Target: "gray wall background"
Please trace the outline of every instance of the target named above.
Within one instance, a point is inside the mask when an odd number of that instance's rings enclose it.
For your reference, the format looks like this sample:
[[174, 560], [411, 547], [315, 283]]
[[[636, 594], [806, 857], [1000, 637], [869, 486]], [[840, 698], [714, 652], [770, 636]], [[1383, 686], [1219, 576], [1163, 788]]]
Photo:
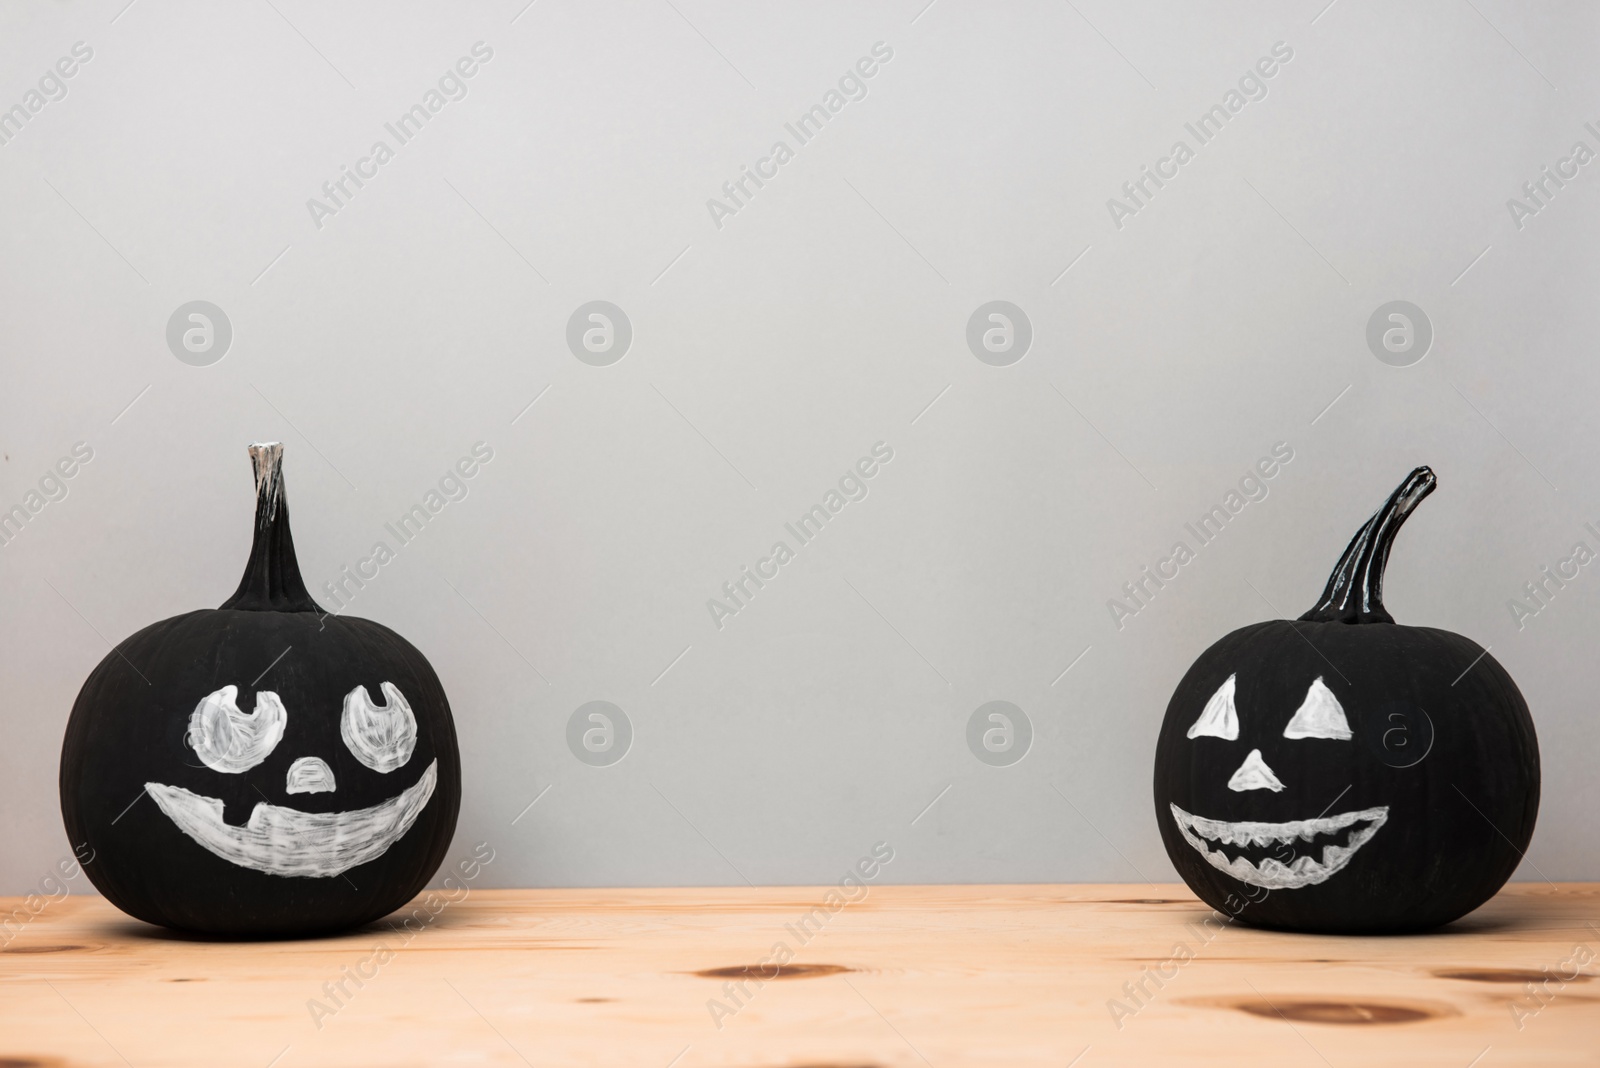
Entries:
[[[489, 840], [496, 885], [830, 882], [880, 839], [897, 851], [883, 878], [907, 881], [1171, 880], [1148, 792], [1153, 743], [1171, 688], [1201, 650], [1232, 627], [1309, 608], [1353, 530], [1415, 463], [1434, 465], [1442, 486], [1405, 528], [1390, 565], [1387, 602], [1401, 621], [1456, 629], [1488, 645], [1519, 681], [1535, 714], [1545, 760], [1543, 817], [1521, 878], [1596, 878], [1600, 580], [1593, 565], [1520, 626], [1507, 604], [1600, 524], [1595, 428], [1598, 162], [1585, 165], [1534, 214], [1515, 219], [1507, 200], [1600, 135], [1593, 7], [1490, 0], [1378, 3], [716, 3], [707, 0], [347, 5], [112, 0], [0, 7], [0, 106], [11, 107], [81, 40], [94, 54], [0, 149], [1, 507], [12, 508], [80, 441], [94, 456], [0, 553], [0, 892], [24, 893], [68, 853], [55, 796], [59, 743], [78, 684], [114, 642], [157, 618], [221, 602], [238, 582], [250, 536], [249, 441], [283, 439], [301, 565], [314, 590], [357, 562], [479, 440], [495, 457], [355, 598], [349, 610], [393, 625], [427, 653], [452, 695], [467, 781], [456, 853]], [[706, 604], [880, 440], [895, 453], [856, 501], [719, 630]], [[1120, 631], [1106, 605], [1280, 441], [1295, 459]], [[893, 59], [720, 228], [706, 202], [758, 160], [879, 41]], [[480, 40], [493, 57], [320, 228], [306, 202], [358, 160]], [[567, 747], [568, 718], [595, 699], [623, 709], [634, 736], [621, 762], [590, 767]], [[1023, 709], [1033, 736], [1021, 762], [990, 767], [967, 748], [968, 719], [995, 699]], [[633, 337], [622, 360], [593, 367], [568, 350], [568, 318], [593, 299], [623, 308]], [[968, 318], [993, 299], [1022, 308], [1034, 336], [1021, 361], [994, 367], [968, 349]], [[1395, 367], [1368, 348], [1368, 319], [1395, 299], [1420, 307], [1435, 335], [1422, 360]], [[233, 333], [222, 359], [195, 367], [168, 349], [168, 318], [195, 299], [221, 308]], [[1280, 41], [1294, 54], [1207, 145], [1185, 131]], [[1118, 228], [1106, 203], [1182, 139], [1196, 156]]]

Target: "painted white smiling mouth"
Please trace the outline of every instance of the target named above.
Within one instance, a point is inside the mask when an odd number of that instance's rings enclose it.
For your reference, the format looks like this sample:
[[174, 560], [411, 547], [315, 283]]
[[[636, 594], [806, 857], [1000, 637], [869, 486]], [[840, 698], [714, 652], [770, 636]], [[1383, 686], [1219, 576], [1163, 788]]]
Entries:
[[415, 784], [398, 795], [369, 808], [343, 812], [311, 813], [258, 802], [244, 827], [232, 826], [223, 822], [224, 802], [182, 788], [158, 783], [145, 783], [146, 789], [164, 813], [186, 834], [216, 855], [239, 866], [280, 876], [331, 877], [377, 858], [408, 831], [430, 799], [436, 784], [438, 762], [435, 758]]
[[[1174, 804], [1169, 804], [1174, 820], [1184, 839], [1214, 867], [1245, 883], [1269, 889], [1292, 889], [1322, 883], [1346, 866], [1360, 847], [1370, 840], [1387, 821], [1388, 806], [1344, 813], [1333, 817], [1277, 823], [1220, 821], [1194, 816]], [[1320, 861], [1308, 853], [1296, 856], [1292, 845], [1297, 839], [1316, 847], [1318, 838], [1329, 839], [1321, 845]], [[1255, 863], [1245, 854], [1265, 847], [1268, 853]], [[1233, 847], [1234, 856], [1230, 860], [1223, 846]]]

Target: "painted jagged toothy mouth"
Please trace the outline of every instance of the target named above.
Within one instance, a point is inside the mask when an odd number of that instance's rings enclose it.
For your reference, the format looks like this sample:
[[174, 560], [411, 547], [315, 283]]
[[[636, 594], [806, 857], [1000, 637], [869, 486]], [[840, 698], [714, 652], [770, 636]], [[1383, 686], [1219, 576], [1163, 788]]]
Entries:
[[[1279, 823], [1218, 821], [1192, 815], [1175, 804], [1169, 804], [1176, 825], [1185, 840], [1217, 869], [1245, 883], [1269, 889], [1291, 889], [1322, 883], [1346, 866], [1357, 851], [1387, 822], [1388, 806], [1348, 812], [1336, 816]], [[1298, 841], [1307, 852], [1299, 852], [1294, 847]], [[1320, 843], [1320, 861], [1313, 853]]]
[[160, 808], [182, 831], [212, 853], [236, 865], [279, 876], [330, 877], [377, 858], [408, 831], [430, 799], [437, 783], [437, 759], [433, 760], [416, 783], [394, 797], [368, 808], [342, 812], [314, 813], [258, 802], [244, 827], [228, 825], [223, 821], [224, 802], [177, 787], [151, 782], [145, 788]]

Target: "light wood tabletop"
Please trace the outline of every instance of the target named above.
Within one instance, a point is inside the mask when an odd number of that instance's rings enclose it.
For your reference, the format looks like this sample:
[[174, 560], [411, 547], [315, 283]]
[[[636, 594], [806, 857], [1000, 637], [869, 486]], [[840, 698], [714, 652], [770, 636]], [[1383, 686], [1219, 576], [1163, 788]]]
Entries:
[[1600, 884], [1518, 884], [1449, 929], [1420, 936], [1369, 938], [1280, 934], [1220, 923], [1180, 885], [866, 886], [849, 902], [822, 888], [495, 890], [462, 887], [455, 900], [421, 898], [410, 927], [379, 925], [341, 937], [293, 942], [219, 942], [182, 938], [128, 919], [95, 896], [0, 904], [13, 917], [0, 950], [0, 1066], [184, 1066], [269, 1068], [472, 1065], [785, 1066], [1140, 1065], [1147, 1064], [1496, 1066], [1600, 1064]]

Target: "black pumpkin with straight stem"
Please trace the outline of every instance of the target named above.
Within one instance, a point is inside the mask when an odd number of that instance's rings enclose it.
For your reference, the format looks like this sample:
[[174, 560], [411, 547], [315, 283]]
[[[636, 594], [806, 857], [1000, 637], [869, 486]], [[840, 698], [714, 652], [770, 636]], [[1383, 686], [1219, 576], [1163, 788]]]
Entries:
[[281, 444], [251, 445], [256, 481], [256, 521], [249, 563], [236, 593], [218, 609], [193, 611], [149, 626], [123, 641], [92, 671], [73, 706], [61, 755], [60, 798], [69, 840], [93, 850], [85, 871], [106, 899], [135, 918], [174, 929], [238, 937], [297, 937], [335, 932], [374, 920], [402, 906], [424, 887], [443, 859], [454, 832], [460, 801], [460, 761], [450, 708], [440, 682], [422, 653], [395, 632], [370, 620], [324, 614], [305, 588], [295, 555], [283, 489]]
[[1157, 744], [1154, 785], [1157, 818], [1168, 855], [1187, 884], [1208, 905], [1251, 924], [1298, 931], [1368, 933], [1420, 930], [1456, 920], [1491, 898], [1514, 872], [1533, 834], [1540, 793], [1539, 756], [1533, 723], [1521, 693], [1505, 669], [1476, 642], [1447, 630], [1397, 625], [1381, 603], [1384, 570], [1395, 535], [1410, 513], [1437, 485], [1433, 471], [1419, 466], [1350, 541], [1317, 606], [1295, 621], [1265, 622], [1237, 630], [1211, 646], [1185, 674], [1170, 702]]

